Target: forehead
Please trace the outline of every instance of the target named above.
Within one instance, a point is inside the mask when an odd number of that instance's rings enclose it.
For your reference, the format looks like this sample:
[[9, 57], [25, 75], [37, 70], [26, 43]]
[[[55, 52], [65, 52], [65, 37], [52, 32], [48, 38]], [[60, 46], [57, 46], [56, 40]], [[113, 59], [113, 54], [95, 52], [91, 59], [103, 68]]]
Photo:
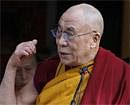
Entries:
[[61, 17], [59, 21], [59, 25], [63, 28], [68, 27], [66, 28], [70, 27], [74, 27], [72, 28], [79, 30], [77, 29], [81, 29], [79, 28], [85, 24], [84, 21], [84, 17], [82, 12], [80, 11], [76, 11], [78, 12], [65, 12]]
[[35, 64], [35, 58], [33, 58], [30, 56], [28, 57], [27, 57], [24, 59], [23, 60], [21, 66], [26, 66], [27, 65], [34, 66]]

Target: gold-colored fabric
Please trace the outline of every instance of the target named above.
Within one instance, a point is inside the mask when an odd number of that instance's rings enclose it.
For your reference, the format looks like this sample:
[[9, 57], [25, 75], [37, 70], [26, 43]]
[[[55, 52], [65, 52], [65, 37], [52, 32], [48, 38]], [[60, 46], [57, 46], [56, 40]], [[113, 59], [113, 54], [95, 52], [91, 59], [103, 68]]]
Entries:
[[[86, 65], [83, 65], [73, 68], [69, 70], [65, 71], [65, 65], [60, 63], [59, 62], [59, 66], [58, 66], [56, 74], [54, 79], [53, 79], [45, 85], [45, 86], [42, 90], [42, 91], [37, 98], [36, 105], [70, 105], [71, 102], [73, 98], [77, 87], [81, 78], [80, 71], [81, 68], [85, 66]], [[85, 73], [83, 77], [83, 80], [79, 89], [76, 95], [75, 99], [77, 104], [80, 103], [82, 97], [87, 84], [89, 78], [89, 74], [87, 73]], [[90, 68], [89, 71], [90, 72], [92, 71], [92, 67], [88, 67]]]

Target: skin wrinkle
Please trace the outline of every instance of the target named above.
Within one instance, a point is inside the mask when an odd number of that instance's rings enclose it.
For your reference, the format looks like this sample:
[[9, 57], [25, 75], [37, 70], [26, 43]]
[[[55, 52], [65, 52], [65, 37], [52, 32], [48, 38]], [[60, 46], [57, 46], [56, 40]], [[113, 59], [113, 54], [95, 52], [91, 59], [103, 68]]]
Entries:
[[9, 59], [6, 66], [5, 73], [0, 86], [0, 103], [4, 105], [34, 105], [37, 93], [37, 92], [35, 89], [33, 81], [36, 67], [37, 66], [37, 62], [34, 54], [36, 53], [36, 48], [37, 40], [33, 39], [35, 40], [24, 42], [23, 42], [17, 45], [15, 50]]
[[28, 81], [30, 81], [34, 74], [36, 67], [37, 63], [36, 62], [35, 57], [28, 56], [27, 58], [23, 60], [21, 65], [18, 69], [16, 73], [16, 79], [15, 77], [16, 81], [16, 85], [15, 83], [16, 87], [16, 90], [19, 90], [19, 87], [22, 87], [28, 83]]
[[[65, 64], [66, 65], [76, 66], [77, 65], [83, 64], [89, 61], [94, 59], [99, 47], [99, 44], [101, 37], [99, 34], [92, 33], [92, 34], [76, 37], [75, 36], [74, 40], [69, 41], [65, 41], [62, 35], [60, 38], [56, 39], [57, 46], [59, 54], [59, 55], [61, 62]], [[61, 17], [59, 21], [59, 26], [61, 27], [61, 31], [64, 32], [66, 32], [66, 29], [72, 27], [75, 29], [75, 35], [76, 35], [88, 32], [92, 32], [93, 30], [93, 29], [89, 24], [89, 19], [88, 18], [86, 22], [86, 16], [90, 12], [91, 12], [90, 10], [86, 11], [86, 15], [85, 15], [84, 14], [84, 4], [80, 4], [80, 5], [73, 6], [66, 11]], [[64, 52], [68, 54], [65, 55], [61, 54], [60, 51], [64, 53]], [[87, 6], [85, 8], [95, 9], [96, 8], [91, 8]], [[95, 21], [95, 19], [94, 18], [98, 18], [98, 16], [91, 19], [94, 19], [93, 21]], [[95, 12], [97, 12], [96, 9]], [[93, 25], [95, 25], [94, 23]]]
[[[77, 20], [74, 21], [74, 20], [65, 20], [62, 15], [61, 19], [60, 18], [59, 25], [64, 33], [64, 30], [66, 30], [67, 28], [69, 28], [69, 27], [73, 27], [75, 31], [75, 33], [78, 32], [80, 30], [80, 25], [77, 24], [75, 25], [76, 22]], [[69, 23], [69, 25], [67, 23]], [[70, 24], [71, 22], [72, 24]], [[63, 27], [65, 27], [63, 28]], [[64, 29], [65, 28], [65, 29]]]
[[[98, 31], [102, 36], [103, 32], [104, 24], [102, 16], [100, 12], [94, 7], [88, 4], [84, 4], [84, 3], [80, 5], [73, 6], [68, 10], [66, 11], [69, 12], [71, 15], [73, 12], [74, 11], [78, 8], [78, 11], [82, 11], [81, 12], [84, 18], [83, 20], [85, 20], [82, 22], [88, 21], [86, 23], [92, 28], [94, 29], [92, 30]], [[79, 16], [81, 16], [80, 13]]]
[[[59, 21], [59, 27], [58, 25], [59, 33], [59, 38], [57, 35], [56, 40], [57, 48], [61, 63], [62, 63], [71, 67], [77, 66], [83, 64], [85, 64], [94, 59], [96, 55], [99, 48], [99, 44], [101, 37], [102, 36], [96, 33], [95, 35], [92, 31], [95, 30], [101, 33], [103, 30], [103, 22], [102, 17], [96, 8], [93, 7], [87, 4], [81, 4], [70, 7], [66, 12], [64, 12]], [[35, 73], [35, 63], [31, 64], [34, 68], [31, 68], [32, 71], [27, 71], [29, 70], [25, 68], [23, 68], [28, 65], [24, 65], [23, 64], [26, 63], [21, 59], [23, 58], [36, 53], [36, 48], [37, 40], [33, 40], [31, 41], [23, 42], [17, 46], [15, 51], [9, 60], [7, 66], [5, 75], [6, 77], [2, 83], [4, 88], [1, 89], [3, 89], [0, 93], [4, 92], [5, 96], [1, 95], [3, 99], [4, 99], [5, 103], [13, 103], [13, 105], [33, 105], [37, 95], [38, 95], [34, 87], [33, 81], [34, 71]], [[69, 39], [72, 41], [67, 40], [68, 37], [65, 37], [65, 40], [63, 36], [64, 35], [60, 35], [62, 31], [67, 33], [65, 35], [70, 32], [74, 35], [87, 34], [85, 35], [72, 38], [73, 40]], [[17, 69], [20, 65], [21, 64], [23, 67], [19, 69], [21, 69], [21, 71], [17, 71]], [[87, 35], [88, 32], [92, 32], [93, 33]], [[17, 76], [15, 75], [16, 73], [17, 72]], [[24, 63], [22, 64], [20, 63], [23, 62]], [[16, 84], [18, 85], [20, 86], [16, 86]], [[10, 104], [6, 104], [4, 105], [8, 105]], [[31, 63], [33, 62], [28, 61]], [[21, 75], [21, 76], [18, 75], [22, 74]], [[40, 79], [40, 77], [37, 78]], [[16, 83], [19, 82], [19, 84]], [[26, 69], [26, 73], [25, 70], [25, 69]]]

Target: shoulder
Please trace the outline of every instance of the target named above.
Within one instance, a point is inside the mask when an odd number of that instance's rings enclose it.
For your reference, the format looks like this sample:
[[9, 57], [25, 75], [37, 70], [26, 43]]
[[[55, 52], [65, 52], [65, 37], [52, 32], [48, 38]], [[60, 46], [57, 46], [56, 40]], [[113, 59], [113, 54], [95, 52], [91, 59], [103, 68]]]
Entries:
[[96, 68], [101, 70], [102, 72], [106, 72], [108, 75], [110, 72], [110, 76], [114, 74], [114, 78], [120, 79], [124, 78], [128, 78], [128, 75], [130, 75], [130, 66], [124, 61], [118, 57], [110, 51], [103, 48], [100, 48], [97, 55], [95, 60], [95, 64]]
[[[95, 62], [95, 71], [93, 75], [95, 75], [94, 78], [94, 80], [97, 80], [97, 77], [99, 82], [98, 84], [102, 83], [103, 82], [104, 88], [105, 89], [109, 89], [113, 91], [112, 95], [113, 94], [114, 95], [119, 94], [117, 95], [122, 94], [126, 94], [126, 96], [130, 96], [128, 94], [130, 87], [130, 81], [129, 77], [130, 75], [130, 66], [124, 61], [118, 57], [110, 51], [102, 48], [100, 48], [95, 60], [96, 64]], [[102, 81], [106, 81], [104, 82]], [[119, 93], [116, 93], [117, 92]]]
[[[130, 73], [130, 69], [129, 65], [119, 58], [115, 56], [112, 52], [103, 48], [100, 48], [95, 58], [94, 69], [90, 79], [89, 79], [86, 91], [86, 97], [88, 96], [88, 101], [91, 100], [89, 101], [93, 100], [90, 98], [89, 100], [89, 97], [94, 97], [96, 103], [97, 100], [95, 99], [100, 99], [97, 101], [104, 103], [119, 103], [118, 101], [120, 101], [120, 103], [129, 103], [127, 101], [129, 100], [130, 92], [130, 78], [129, 80]], [[90, 91], [93, 90], [93, 92]], [[86, 98], [84, 99], [87, 100]]]
[[107, 63], [108, 63], [109, 66], [120, 67], [125, 66], [129, 68], [130, 68], [130, 67], [125, 61], [118, 57], [113, 53], [109, 50], [103, 49], [105, 48], [100, 48], [96, 57], [96, 62], [100, 60], [101, 61]]

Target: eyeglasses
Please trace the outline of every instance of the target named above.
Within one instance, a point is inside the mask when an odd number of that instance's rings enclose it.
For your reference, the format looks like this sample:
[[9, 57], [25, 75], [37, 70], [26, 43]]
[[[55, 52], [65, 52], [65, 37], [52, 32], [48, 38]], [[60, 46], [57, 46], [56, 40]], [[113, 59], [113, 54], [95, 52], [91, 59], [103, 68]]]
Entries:
[[65, 41], [70, 41], [74, 39], [76, 37], [77, 37], [90, 34], [93, 32], [95, 33], [97, 31], [93, 31], [81, 34], [76, 35], [72, 35], [71, 33], [59, 31], [56, 27], [55, 29], [52, 29], [51, 32], [54, 38], [59, 39], [60, 39], [60, 38], [63, 34], [63, 39], [64, 37]]

